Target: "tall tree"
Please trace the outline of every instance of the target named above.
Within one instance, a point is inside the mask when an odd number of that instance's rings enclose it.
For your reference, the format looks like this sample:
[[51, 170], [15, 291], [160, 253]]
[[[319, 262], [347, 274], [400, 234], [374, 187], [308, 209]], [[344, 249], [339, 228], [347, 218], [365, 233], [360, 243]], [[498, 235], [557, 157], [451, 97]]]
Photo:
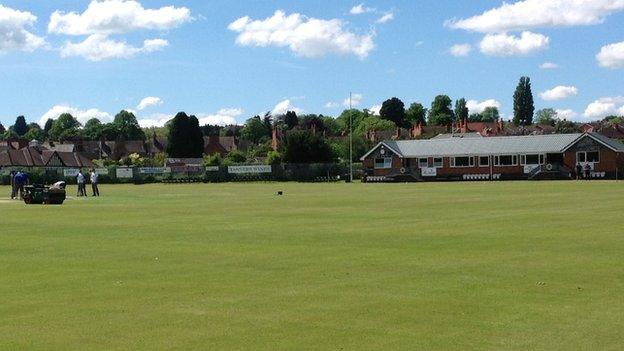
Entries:
[[498, 108], [495, 106], [488, 106], [480, 113], [471, 114], [468, 118], [469, 122], [494, 122], [500, 118], [500, 114]]
[[3, 123], [0, 123], [0, 134], [4, 134], [6, 131], [5, 127], [1, 124]]
[[454, 113], [452, 109], [452, 102], [451, 98], [446, 95], [437, 95], [434, 100], [429, 111], [428, 118], [428, 123], [432, 125], [446, 126], [452, 124], [454, 119]]
[[555, 133], [558, 134], [565, 134], [578, 133], [579, 129], [575, 123], [571, 121], [568, 121], [564, 119], [565, 120], [557, 120], [555, 127]]
[[272, 135], [273, 123], [273, 118], [270, 112], [266, 112], [262, 121], [264, 126], [265, 132], [268, 138], [270, 138]]
[[465, 97], [455, 101], [455, 111], [454, 111], [456, 120], [457, 119], [463, 121], [467, 120], [469, 116], [469, 110], [467, 106], [466, 107], [466, 102]]
[[80, 123], [69, 113], [65, 113], [60, 115], [58, 119], [55, 120], [51, 129], [50, 130], [49, 135], [52, 140], [59, 141], [68, 140], [77, 137], [79, 134]]
[[202, 126], [201, 129], [204, 136], [219, 136], [221, 131], [224, 128], [222, 127], [223, 126], [206, 124], [207, 125]]
[[409, 127], [406, 121], [406, 117], [405, 106], [403, 102], [399, 99], [395, 97], [391, 98], [391, 99], [384, 101], [380, 110], [380, 115], [382, 119], [388, 120], [393, 122], [398, 127]]
[[327, 140], [318, 134], [313, 134], [308, 131], [295, 131], [295, 132], [288, 134], [284, 141], [283, 147], [284, 149], [284, 161], [292, 163], [323, 163], [330, 162], [334, 160], [332, 149]]
[[370, 116], [366, 118], [359, 124], [357, 129], [354, 130], [357, 135], [362, 135], [368, 132], [375, 131], [390, 131], [396, 128], [394, 123], [388, 120], [384, 120], [377, 116], [370, 115]]
[[[203, 136], [196, 117], [189, 117], [185, 112], [180, 112], [169, 122], [169, 129], [167, 150], [166, 150], [169, 157], [176, 158], [201, 158], [203, 153]], [[199, 146], [201, 142], [201, 150]]]
[[422, 104], [418, 103], [412, 103], [409, 108], [406, 112], [406, 119], [408, 123], [412, 125], [416, 125], [420, 123], [422, 125], [426, 125], [426, 118], [427, 110]]
[[548, 125], [555, 126], [557, 117], [557, 112], [552, 108], [543, 108], [545, 109], [541, 109], [536, 112], [536, 117], [535, 119], [537, 124], [543, 124]]
[[361, 111], [357, 109], [348, 109], [343, 111], [341, 115], [336, 119], [336, 121], [342, 132], [348, 133], [349, 129], [349, 124], [352, 120], [352, 126], [354, 131], [358, 130], [359, 126], [362, 122], [362, 121], [368, 117], [373, 116], [371, 112], [367, 110]]
[[28, 132], [29, 128], [24, 116], [18, 116], [16, 119], [15, 123], [12, 127], [12, 129], [18, 136], [22, 136], [26, 134]]
[[46, 122], [43, 129], [45, 139], [49, 138], [49, 133], [51, 128], [52, 128], [54, 121], [53, 119], [49, 118]]
[[284, 117], [284, 121], [289, 131], [298, 125], [298, 119], [297, 115], [295, 111], [287, 111], [287, 112]]
[[513, 122], [517, 125], [528, 125], [532, 124], [534, 112], [535, 111], [534, 104], [533, 94], [532, 94], [530, 78], [528, 77], [521, 77], [513, 97], [514, 101], [514, 115]]
[[103, 134], [103, 126], [101, 122], [96, 118], [92, 118], [86, 122], [83, 129], [83, 133], [85, 137], [91, 140], [100, 140], [100, 139]]
[[241, 132], [242, 136], [246, 139], [251, 141], [255, 144], [259, 144], [263, 139], [268, 139], [266, 128], [260, 116], [254, 116], [246, 121], [246, 123]]
[[203, 133], [200, 127], [198, 119], [196, 116], [193, 115], [189, 117], [189, 151], [190, 157], [199, 158], [203, 157], [204, 145]]
[[125, 110], [121, 110], [115, 117], [113, 122], [119, 129], [120, 133], [124, 136], [125, 140], [145, 140], [145, 135], [138, 122], [134, 114]]
[[31, 123], [27, 126], [29, 127], [28, 133], [24, 134], [24, 138], [25, 138], [32, 141], [33, 140], [42, 141], [44, 136], [43, 135], [43, 131], [40, 126], [36, 123]]

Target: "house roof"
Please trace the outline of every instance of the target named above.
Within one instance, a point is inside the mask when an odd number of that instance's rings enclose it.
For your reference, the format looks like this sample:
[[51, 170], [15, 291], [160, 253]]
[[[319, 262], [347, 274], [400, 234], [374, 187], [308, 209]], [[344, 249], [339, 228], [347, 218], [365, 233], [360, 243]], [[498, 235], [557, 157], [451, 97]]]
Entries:
[[624, 144], [618, 141], [610, 139], [596, 133], [589, 133], [583, 134], [577, 133], [575, 134], [558, 134], [513, 136], [482, 138], [455, 138], [420, 140], [406, 140], [400, 141], [388, 140], [380, 143], [361, 159], [364, 159], [380, 146], [384, 146], [401, 157], [412, 158], [434, 156], [459, 155], [473, 156], [480, 155], [525, 154], [554, 153], [561, 153], [574, 144], [584, 136], [588, 136], [608, 147], [619, 152], [624, 152]]
[[64, 152], [72, 152], [76, 151], [75, 148], [75, 144], [73, 143], [60, 143], [50, 142], [46, 142], [41, 145], [45, 148], [53, 151]]
[[79, 153], [71, 152], [59, 152], [36, 148], [34, 147], [30, 147], [17, 150], [8, 150], [0, 153], [0, 166], [13, 167], [46, 167], [55, 153], [58, 156], [65, 167], [93, 167], [93, 163], [87, 158]]
[[440, 139], [459, 138], [481, 138], [483, 137], [480, 133], [476, 132], [474, 133], [448, 133], [440, 134], [432, 138], [433, 139]]
[[612, 139], [600, 133], [589, 133], [589, 135], [593, 137], [593, 138], [611, 148], [615, 151], [622, 152], [624, 152], [624, 143], [618, 140], [614, 139]]

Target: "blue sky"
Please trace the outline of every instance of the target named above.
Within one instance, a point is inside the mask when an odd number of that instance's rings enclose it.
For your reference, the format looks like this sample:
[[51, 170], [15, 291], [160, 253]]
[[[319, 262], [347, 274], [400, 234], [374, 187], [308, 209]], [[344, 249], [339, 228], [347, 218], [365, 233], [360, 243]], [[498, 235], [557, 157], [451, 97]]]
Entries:
[[473, 113], [489, 105], [497, 105], [508, 119], [512, 112], [512, 95], [520, 75], [531, 76], [537, 108], [552, 107], [560, 111], [561, 116], [581, 121], [599, 118], [609, 114], [624, 114], [624, 0], [548, 1], [529, 0], [504, 4], [500, 1], [309, 1], [89, 0], [0, 0], [0, 122], [10, 126], [18, 114], [36, 122], [68, 110], [84, 120], [94, 116], [106, 120], [122, 109], [133, 109], [143, 125], [158, 125], [180, 110], [199, 115], [203, 122], [244, 122], [248, 117], [268, 111], [286, 109], [337, 116], [344, 109], [343, 102], [353, 91], [357, 108], [371, 108], [396, 95], [406, 103], [419, 102], [428, 107], [438, 93], [470, 100]]

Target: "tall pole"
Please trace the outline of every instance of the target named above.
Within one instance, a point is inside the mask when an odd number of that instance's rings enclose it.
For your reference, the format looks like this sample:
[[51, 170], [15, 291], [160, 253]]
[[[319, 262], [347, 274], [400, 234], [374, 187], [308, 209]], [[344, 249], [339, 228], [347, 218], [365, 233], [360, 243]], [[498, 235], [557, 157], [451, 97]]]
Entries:
[[353, 148], [352, 131], [353, 133], [352, 124], [352, 94], [350, 91], [349, 102], [349, 139], [350, 149], [349, 153], [350, 161], [350, 182], [353, 182]]

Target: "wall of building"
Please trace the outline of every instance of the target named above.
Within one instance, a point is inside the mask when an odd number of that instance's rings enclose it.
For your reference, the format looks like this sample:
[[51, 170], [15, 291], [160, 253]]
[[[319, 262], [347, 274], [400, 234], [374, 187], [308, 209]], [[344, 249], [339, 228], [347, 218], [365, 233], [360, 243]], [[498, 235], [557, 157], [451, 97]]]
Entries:
[[[600, 155], [600, 161], [594, 164], [593, 172], [604, 173], [605, 178], [615, 178], [617, 169], [619, 178], [624, 178], [624, 153], [618, 153], [592, 138], [587, 136], [568, 149], [563, 155], [555, 154], [555, 159], [563, 159], [563, 165], [573, 172], [575, 171], [577, 162], [577, 151], [597, 151]], [[479, 156], [471, 156], [474, 160], [474, 166], [468, 167], [451, 167], [451, 157], [443, 157], [443, 167], [436, 168], [436, 177], [424, 178], [428, 179], [463, 179], [464, 175], [499, 175], [501, 179], [526, 179], [525, 166], [521, 164], [521, 155], [517, 154], [517, 165], [511, 166], [494, 166], [494, 157], [490, 155], [490, 162], [492, 166], [479, 167]], [[394, 175], [399, 174], [401, 169], [406, 167], [407, 171], [420, 176], [421, 170], [418, 165], [418, 159], [402, 159], [395, 154], [386, 150], [385, 157], [393, 156], [392, 169], [374, 169], [376, 158], [384, 157], [379, 148], [363, 161], [364, 169], [369, 170], [369, 175], [380, 176]], [[433, 157], [428, 157], [428, 167], [433, 168]], [[549, 162], [544, 154], [545, 163]]]
[[[394, 173], [398, 173], [403, 166], [403, 160], [397, 155], [393, 152], [383, 146], [378, 148], [367, 157], [363, 162], [363, 168], [368, 171], [373, 173], [368, 175], [381, 176], [387, 176]], [[375, 159], [380, 158], [386, 158], [388, 157], [392, 157], [392, 169], [375, 169]], [[385, 152], [382, 155], [382, 150]]]
[[588, 137], [586, 137], [568, 149], [564, 154], [564, 165], [574, 172], [577, 164], [577, 152], [582, 151], [588, 152], [592, 151], [596, 151], [600, 154], [599, 162], [593, 164], [593, 172], [605, 172], [607, 178], [614, 178], [616, 170], [620, 164], [618, 159], [622, 157], [622, 153], [618, 153]]

